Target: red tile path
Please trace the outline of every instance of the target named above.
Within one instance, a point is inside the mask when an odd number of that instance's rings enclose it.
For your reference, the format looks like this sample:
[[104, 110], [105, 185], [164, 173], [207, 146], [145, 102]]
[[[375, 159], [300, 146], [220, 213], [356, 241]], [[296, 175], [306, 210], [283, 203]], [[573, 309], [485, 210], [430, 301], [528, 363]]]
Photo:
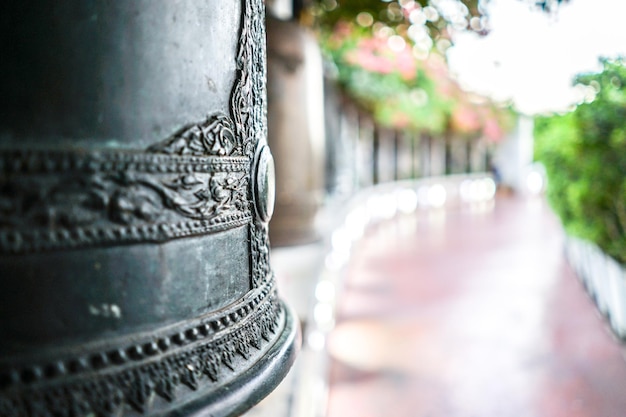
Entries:
[[562, 256], [562, 237], [559, 225], [542, 201], [509, 197], [499, 199], [491, 210], [462, 210], [401, 218], [372, 230], [355, 251], [339, 306], [337, 326], [327, 343], [332, 356], [328, 417], [626, 417], [626, 363], [622, 355], [622, 346], [612, 337]]

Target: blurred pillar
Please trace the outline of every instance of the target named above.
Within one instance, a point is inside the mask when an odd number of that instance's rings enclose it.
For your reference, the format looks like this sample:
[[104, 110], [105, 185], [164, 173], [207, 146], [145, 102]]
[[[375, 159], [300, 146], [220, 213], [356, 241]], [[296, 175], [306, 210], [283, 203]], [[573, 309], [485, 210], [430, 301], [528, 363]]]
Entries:
[[447, 134], [444, 140], [444, 162], [445, 166], [444, 171], [446, 175], [450, 175], [453, 171], [453, 162], [454, 164], [453, 155], [453, 145], [451, 137]]
[[324, 129], [323, 72], [321, 56], [317, 43], [313, 36], [295, 21], [283, 21], [268, 15], [267, 22], [268, 60], [268, 140], [274, 155], [276, 170], [276, 202], [274, 215], [270, 228], [270, 240], [273, 246], [293, 245], [313, 241], [318, 238], [315, 226], [315, 219], [323, 200], [324, 192], [324, 158], [325, 138]]
[[443, 137], [435, 138], [429, 135], [430, 141], [430, 145], [429, 164], [430, 170], [429, 174], [432, 176], [437, 176], [444, 175], [446, 167], [445, 164], [445, 141]]
[[431, 158], [432, 160], [431, 151], [431, 147], [433, 140], [432, 136], [429, 134], [423, 133], [425, 134], [420, 135], [419, 148], [420, 159], [421, 175], [423, 177], [428, 177], [432, 175]]
[[378, 125], [374, 125], [373, 133], [372, 138], [372, 163], [371, 167], [372, 171], [372, 181], [374, 185], [378, 184], [380, 181], [380, 172], [381, 168], [380, 159], [380, 154], [381, 130]]
[[412, 133], [410, 139], [411, 158], [412, 162], [411, 167], [411, 178], [415, 179], [423, 176], [422, 169], [422, 155], [421, 151], [422, 139], [420, 134], [416, 133]]
[[395, 181], [399, 180], [400, 176], [400, 160], [399, 158], [401, 135], [400, 131], [394, 129], [393, 136], [393, 180]]
[[325, 130], [325, 190], [328, 195], [333, 195], [339, 186], [341, 172], [346, 164], [345, 158], [347, 157], [347, 145], [344, 141], [344, 137], [341, 132], [342, 126], [342, 115], [339, 93], [336, 87], [336, 81], [328, 78], [324, 76], [324, 108]]
[[469, 166], [470, 172], [488, 172], [488, 167], [485, 162], [486, 145], [484, 139], [479, 137], [480, 138], [474, 138], [469, 142], [470, 148], [468, 158], [469, 156]]
[[355, 190], [355, 165], [358, 128], [354, 111], [343, 99], [336, 80], [325, 77], [324, 82], [324, 112], [326, 132], [325, 174], [326, 192], [329, 197], [342, 196], [348, 196]]
[[527, 116], [520, 116], [517, 122], [516, 128], [506, 137], [503, 142], [499, 143], [495, 153], [493, 163], [497, 167], [500, 177], [502, 185], [508, 186], [518, 191], [524, 191], [526, 186], [526, 180], [525, 176], [528, 168], [533, 160], [533, 119]]
[[374, 157], [373, 151], [374, 125], [371, 118], [360, 112], [359, 111], [358, 116], [358, 178], [360, 187], [367, 187], [374, 184], [373, 171]]
[[414, 160], [413, 155], [413, 148], [412, 146], [413, 142], [411, 133], [402, 131], [398, 131], [397, 142], [397, 180], [401, 180], [410, 179], [413, 174], [413, 164]]
[[338, 181], [338, 186], [337, 193], [344, 195], [349, 195], [358, 189], [359, 185], [359, 135], [358, 112], [351, 104], [344, 100], [342, 104], [340, 132], [341, 140], [346, 146], [345, 154], [346, 166]]
[[474, 138], [468, 138], [465, 143], [465, 155], [464, 172], [467, 173], [471, 173], [472, 171], [472, 152], [474, 145], [475, 141], [476, 142]]
[[446, 174], [458, 174], [467, 173], [469, 165], [468, 162], [468, 155], [469, 139], [462, 137], [450, 137], [446, 143]]
[[395, 157], [395, 146], [396, 132], [384, 127], [379, 127], [378, 140], [378, 182], [381, 183], [390, 182], [394, 180], [396, 168]]

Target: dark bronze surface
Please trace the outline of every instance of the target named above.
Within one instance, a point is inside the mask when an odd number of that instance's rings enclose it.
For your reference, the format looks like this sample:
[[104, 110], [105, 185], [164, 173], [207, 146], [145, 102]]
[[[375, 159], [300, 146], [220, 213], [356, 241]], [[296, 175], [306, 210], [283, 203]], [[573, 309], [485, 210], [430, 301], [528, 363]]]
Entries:
[[125, 2], [66, 0], [57, 2], [11, 1], [0, 5], [2, 59], [0, 63], [0, 281], [0, 416], [21, 416], [236, 415], [253, 406], [283, 378], [292, 363], [298, 341], [294, 318], [279, 300], [269, 262], [268, 225], [273, 206], [273, 164], [266, 142], [265, 99], [265, 36], [263, 0], [243, 0], [239, 2], [147, 0]]

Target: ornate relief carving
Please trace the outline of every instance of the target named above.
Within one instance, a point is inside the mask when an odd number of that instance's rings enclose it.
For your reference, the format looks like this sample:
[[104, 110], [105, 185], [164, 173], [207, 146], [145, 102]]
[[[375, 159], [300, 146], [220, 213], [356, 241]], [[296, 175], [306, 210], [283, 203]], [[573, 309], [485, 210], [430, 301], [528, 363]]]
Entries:
[[215, 319], [179, 329], [177, 333], [143, 343], [53, 363], [42, 367], [32, 367], [21, 370], [9, 370], [0, 376], [0, 388], [4, 389], [0, 396], [0, 416], [22, 417], [33, 416], [120, 416], [131, 409], [141, 413], [150, 411], [157, 396], [166, 402], [172, 402], [186, 395], [186, 391], [209, 390], [221, 381], [229, 378], [229, 373], [240, 372], [249, 367], [278, 332], [284, 319], [284, 313], [273, 288], [268, 287], [251, 301], [239, 304], [236, 309]]
[[232, 212], [242, 212], [247, 209], [246, 194], [248, 179], [245, 174], [227, 173], [192, 173], [157, 176], [140, 172], [123, 171], [106, 173], [95, 173], [82, 176], [71, 175], [16, 177], [2, 183], [0, 222], [1, 226], [46, 227], [52, 228], [59, 227], [71, 228], [104, 223], [135, 225], [176, 219], [180, 217], [198, 220], [208, 220]]
[[242, 155], [243, 144], [240, 136], [236, 136], [234, 125], [230, 118], [222, 114], [217, 114], [209, 117], [204, 123], [188, 125], [163, 142], [152, 146], [148, 150], [153, 152], [177, 155], [192, 155], [201, 156], [212, 155], [217, 156], [238, 155]]
[[251, 226], [251, 245], [252, 267], [252, 287], [258, 287], [263, 280], [271, 273], [269, 247], [269, 233], [266, 225], [258, 222]]
[[267, 137], [266, 116], [267, 112], [266, 97], [266, 59], [265, 55], [266, 45], [263, 0], [242, 0], [243, 11], [242, 15], [240, 41], [236, 61], [238, 76], [231, 95], [231, 114], [235, 124], [237, 135], [243, 139], [242, 148], [243, 153], [251, 158], [254, 154], [256, 145]]
[[249, 161], [245, 158], [192, 158], [165, 156], [155, 158], [148, 154], [98, 153], [84, 155], [64, 153], [22, 152], [20, 157], [14, 152], [0, 153], [0, 163], [4, 172], [0, 179], [0, 251], [17, 252], [92, 245], [117, 242], [158, 241], [211, 232], [241, 225], [252, 218], [249, 197]]

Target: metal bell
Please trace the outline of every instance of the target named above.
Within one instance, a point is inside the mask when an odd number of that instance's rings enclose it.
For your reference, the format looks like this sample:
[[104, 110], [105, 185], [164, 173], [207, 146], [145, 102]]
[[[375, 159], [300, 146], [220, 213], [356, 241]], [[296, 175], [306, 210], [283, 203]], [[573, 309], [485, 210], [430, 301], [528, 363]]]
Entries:
[[275, 387], [292, 364], [299, 340], [295, 317], [278, 297], [269, 259], [268, 224], [272, 214], [274, 178], [272, 157], [266, 143], [265, 38], [263, 1], [141, 0], [123, 2], [70, 0], [53, 1], [7, 1], [0, 5], [0, 97], [0, 333], [0, 416], [33, 416], [238, 415], [252, 406]]

